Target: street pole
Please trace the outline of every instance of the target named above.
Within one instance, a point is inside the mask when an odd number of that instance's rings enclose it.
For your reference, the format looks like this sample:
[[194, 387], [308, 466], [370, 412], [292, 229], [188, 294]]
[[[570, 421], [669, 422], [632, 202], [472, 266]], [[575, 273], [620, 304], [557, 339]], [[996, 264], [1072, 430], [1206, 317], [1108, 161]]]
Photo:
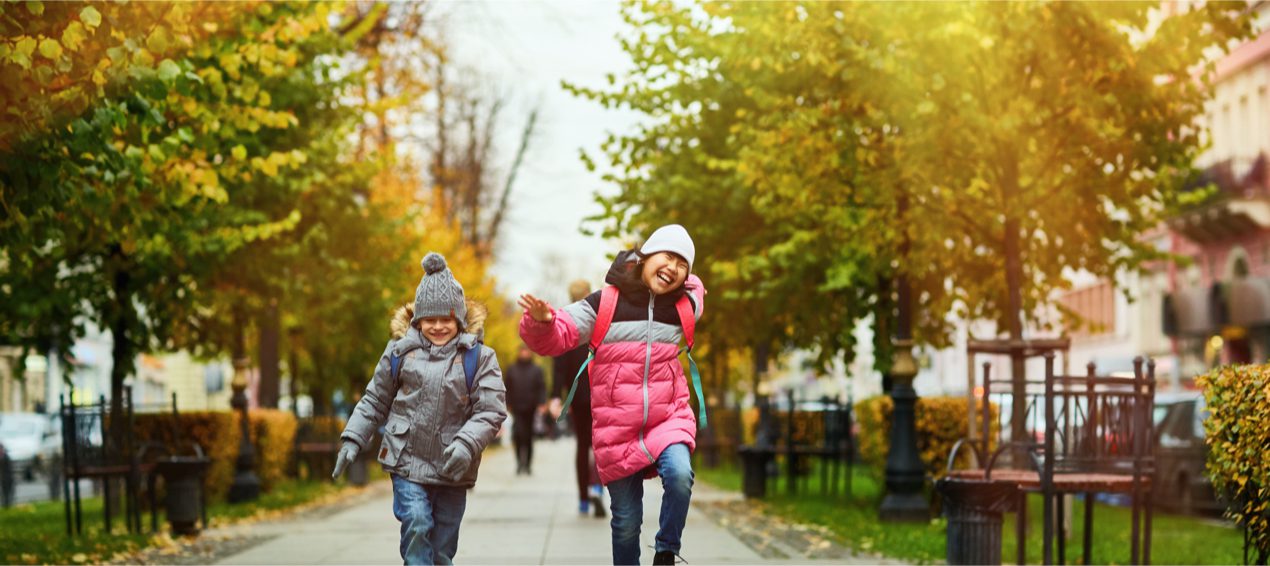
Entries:
[[893, 346], [893, 361], [890, 373], [892, 387], [890, 393], [893, 403], [890, 443], [885, 472], [886, 493], [880, 505], [880, 518], [885, 521], [929, 521], [929, 506], [922, 494], [925, 477], [925, 471], [918, 454], [915, 426], [915, 404], [917, 396], [912, 383], [918, 372], [912, 353], [911, 324], [909, 283], [906, 276], [900, 275], [897, 287], [898, 318]]
[[248, 409], [248, 402], [245, 391], [247, 385], [245, 373], [248, 362], [245, 358], [234, 359], [234, 375], [231, 385], [233, 392], [231, 407], [240, 412], [241, 437], [239, 447], [239, 454], [236, 461], [235, 474], [228, 496], [229, 503], [234, 503], [254, 501], [259, 497], [260, 482], [254, 471], [255, 459], [254, 448], [251, 442]]

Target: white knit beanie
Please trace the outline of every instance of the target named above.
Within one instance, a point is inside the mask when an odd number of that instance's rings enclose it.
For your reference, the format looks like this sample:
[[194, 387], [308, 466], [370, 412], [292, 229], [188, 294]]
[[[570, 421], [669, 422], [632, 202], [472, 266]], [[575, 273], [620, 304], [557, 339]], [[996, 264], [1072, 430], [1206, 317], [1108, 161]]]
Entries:
[[682, 225], [673, 224], [660, 227], [654, 231], [640, 249], [640, 255], [647, 256], [660, 252], [672, 252], [684, 258], [687, 262], [691, 273], [695, 255], [695, 246], [687, 231]]

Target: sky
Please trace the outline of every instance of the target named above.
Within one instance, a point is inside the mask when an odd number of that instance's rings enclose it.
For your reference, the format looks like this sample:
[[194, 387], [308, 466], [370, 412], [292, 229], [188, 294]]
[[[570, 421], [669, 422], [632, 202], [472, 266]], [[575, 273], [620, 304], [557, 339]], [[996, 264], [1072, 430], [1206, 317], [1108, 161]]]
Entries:
[[525, 160], [514, 185], [493, 268], [501, 292], [511, 297], [527, 291], [556, 302], [564, 301], [568, 281], [583, 278], [598, 286], [610, 262], [606, 258], [620, 245], [580, 233], [583, 219], [600, 211], [594, 193], [615, 190], [602, 181], [600, 172], [588, 172], [579, 157], [580, 148], [596, 157], [607, 132], [629, 132], [640, 116], [629, 111], [604, 109], [600, 104], [573, 96], [560, 87], [562, 80], [592, 88], [608, 84], [605, 76], [631, 67], [615, 36], [623, 29], [618, 2], [543, 0], [471, 0], [441, 3], [438, 10], [444, 19], [441, 28], [453, 59], [459, 66], [472, 69], [508, 98], [498, 142], [499, 164], [510, 165], [523, 127], [533, 106], [539, 106], [539, 120]]

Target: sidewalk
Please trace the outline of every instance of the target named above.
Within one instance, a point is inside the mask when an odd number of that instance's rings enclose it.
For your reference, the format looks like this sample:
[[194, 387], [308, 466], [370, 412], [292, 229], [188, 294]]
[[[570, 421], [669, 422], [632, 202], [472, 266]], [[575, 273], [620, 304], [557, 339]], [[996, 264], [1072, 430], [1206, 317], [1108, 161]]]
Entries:
[[[572, 439], [537, 442], [533, 476], [515, 476], [512, 450], [506, 448], [487, 451], [476, 488], [469, 494], [456, 564], [611, 564], [609, 520], [578, 516], [574, 479]], [[377, 489], [369, 499], [325, 516], [309, 515], [282, 522], [254, 525], [244, 534], [262, 542], [222, 560], [218, 564], [399, 564], [399, 524], [391, 513], [391, 489]], [[765, 559], [694, 506], [688, 517], [682, 554], [692, 564], [790, 564], [791, 559]], [[654, 479], [646, 483], [641, 563], [651, 563], [660, 505], [660, 486]], [[735, 497], [699, 484], [694, 490], [694, 499]], [[795, 563], [844, 564], [844, 560], [794, 560]]]

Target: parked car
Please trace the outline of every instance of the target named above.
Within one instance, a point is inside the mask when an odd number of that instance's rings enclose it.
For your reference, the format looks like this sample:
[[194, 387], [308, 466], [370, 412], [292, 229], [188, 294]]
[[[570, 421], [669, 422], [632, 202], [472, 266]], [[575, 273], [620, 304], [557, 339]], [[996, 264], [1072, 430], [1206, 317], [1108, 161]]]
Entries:
[[1164, 407], [1156, 414], [1162, 414], [1156, 426], [1156, 475], [1155, 500], [1158, 506], [1167, 510], [1188, 514], [1220, 514], [1224, 509], [1224, 504], [1219, 501], [1205, 471], [1207, 452], [1203, 422], [1206, 411], [1203, 395], [1196, 391], [1157, 397], [1156, 408]]
[[34, 474], [54, 459], [61, 452], [61, 437], [56, 417], [35, 413], [0, 413], [0, 441], [5, 447], [11, 461], [14, 475], [29, 481], [34, 479]]

